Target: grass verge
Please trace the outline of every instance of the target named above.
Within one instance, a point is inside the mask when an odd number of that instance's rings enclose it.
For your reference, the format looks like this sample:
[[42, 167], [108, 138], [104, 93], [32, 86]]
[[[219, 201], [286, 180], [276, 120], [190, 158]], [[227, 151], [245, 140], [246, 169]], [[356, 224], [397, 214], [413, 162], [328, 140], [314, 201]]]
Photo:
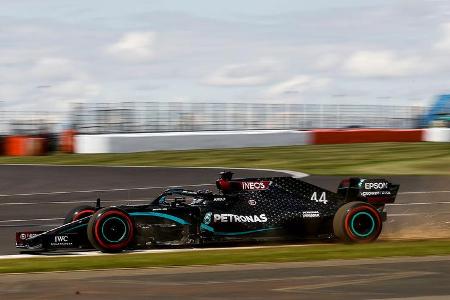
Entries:
[[430, 240], [428, 241], [382, 241], [370, 244], [354, 245], [333, 244], [327, 245], [313, 245], [306, 247], [272, 247], [253, 249], [210, 250], [198, 252], [187, 251], [183, 252], [136, 254], [121, 254], [90, 257], [34, 257], [22, 259], [0, 259], [0, 273], [14, 273], [39, 272], [69, 270], [78, 270], [124, 268], [162, 267], [175, 266], [250, 263], [277, 262], [294, 262], [337, 259], [378, 258], [383, 257], [406, 256], [450, 255], [450, 240]]
[[286, 169], [314, 174], [327, 175], [406, 175], [450, 175], [450, 143], [375, 143], [369, 144], [315, 145], [276, 147], [211, 150], [161, 151], [121, 154], [57, 154], [39, 157], [0, 157], [0, 164], [14, 163], [37, 164], [97, 165], [130, 165], [153, 166], [202, 167], [214, 166], [227, 167]]

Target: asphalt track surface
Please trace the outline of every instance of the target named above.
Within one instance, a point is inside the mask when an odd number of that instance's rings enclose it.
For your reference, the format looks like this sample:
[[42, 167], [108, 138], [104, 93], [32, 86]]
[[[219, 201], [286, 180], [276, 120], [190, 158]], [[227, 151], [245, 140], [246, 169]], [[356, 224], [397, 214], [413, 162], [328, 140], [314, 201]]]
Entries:
[[441, 300], [450, 299], [450, 256], [437, 257], [374, 259], [296, 263], [283, 263], [240, 265], [199, 266], [170, 268], [128, 269], [116, 270], [65, 272], [25, 274], [3, 274], [0, 281], [0, 288], [2, 299], [135, 299], [304, 299], [312, 300], [333, 299], [380, 299]]
[[[182, 186], [189, 189], [215, 189], [214, 183], [221, 169], [187, 168], [129, 167], [49, 166], [2, 165], [0, 169], [0, 255], [18, 253], [14, 246], [16, 231], [35, 230], [45, 230], [60, 225], [66, 212], [76, 206], [86, 204], [94, 205], [97, 197], [101, 197], [103, 205], [133, 204], [143, 204], [149, 202], [169, 186]], [[387, 208], [389, 216], [384, 228], [383, 237], [391, 238], [450, 237], [450, 176], [387, 176], [388, 180], [402, 185], [396, 203]], [[334, 191], [344, 176], [310, 176], [302, 179]], [[282, 172], [234, 169], [237, 177], [280, 176], [290, 176]]]
[[[431, 257], [427, 258], [398, 258], [378, 260], [362, 260], [331, 262], [240, 265], [154, 269], [50, 273], [40, 274], [2, 275], [0, 282], [0, 298], [11, 299], [150, 299], [228, 299], [233, 298], [262, 299], [425, 299], [438, 300], [450, 298], [450, 257]], [[140, 204], [148, 202], [169, 186], [182, 186], [192, 189], [214, 189], [214, 182], [220, 169], [175, 168], [95, 167], [5, 166], [0, 166], [0, 254], [17, 254], [14, 244], [14, 232], [24, 230], [44, 230], [61, 224], [63, 216], [70, 208], [83, 204], [94, 204], [97, 197], [101, 197], [104, 204], [113, 205], [128, 203]], [[426, 238], [450, 235], [450, 177], [440, 176], [392, 176], [387, 179], [402, 185], [396, 203], [387, 208], [389, 216], [384, 228], [383, 238], [413, 237]], [[331, 190], [336, 190], [337, 184], [346, 176], [308, 176], [305, 180]], [[235, 170], [236, 176], [288, 176], [277, 172], [248, 170]]]
[[[221, 169], [137, 167], [92, 167], [72, 166], [68, 167], [50, 166], [24, 166], [2, 165], [0, 169], [0, 255], [11, 254], [18, 254], [15, 245], [15, 231], [40, 230], [46, 230], [61, 225], [65, 214], [72, 208], [81, 205], [95, 205], [97, 197], [101, 198], [103, 205], [138, 204], [146, 204], [155, 198], [169, 186], [180, 186], [193, 190], [206, 189], [215, 190], [215, 182]], [[233, 170], [238, 175], [244, 177], [273, 176], [289, 176], [284, 173], [267, 171], [243, 170]]]

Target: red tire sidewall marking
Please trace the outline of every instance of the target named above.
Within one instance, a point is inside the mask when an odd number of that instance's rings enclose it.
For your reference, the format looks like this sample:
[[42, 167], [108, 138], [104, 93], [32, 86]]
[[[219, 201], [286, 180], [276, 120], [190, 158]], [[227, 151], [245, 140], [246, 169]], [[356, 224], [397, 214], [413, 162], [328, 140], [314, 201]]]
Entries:
[[93, 210], [83, 210], [79, 212], [73, 217], [73, 218], [72, 222], [88, 216], [89, 215], [91, 215], [96, 212]]
[[[374, 237], [378, 236], [381, 231], [381, 227], [380, 224], [382, 223], [381, 218], [377, 210], [369, 206], [365, 205], [358, 207], [350, 210], [346, 216], [344, 220], [344, 222], [345, 230], [350, 239], [354, 241], [370, 241], [374, 239]], [[350, 227], [350, 218], [357, 213], [364, 210], [368, 210], [375, 216], [377, 220], [377, 225], [376, 223], [377, 229], [376, 234], [372, 235], [367, 238], [362, 239], [354, 235]]]
[[[108, 211], [103, 214], [95, 221], [96, 223], [94, 229], [94, 233], [96, 240], [99, 244], [103, 248], [112, 250], [124, 248], [132, 239], [133, 238], [134, 230], [132, 221], [129, 216], [121, 211], [117, 210], [111, 210], [113, 211]], [[99, 231], [100, 233], [100, 224], [104, 218], [105, 218], [110, 215], [119, 215], [124, 218], [127, 222], [129, 229], [129, 235], [127, 239], [118, 244], [108, 244], [104, 242], [103, 241], [100, 236]]]

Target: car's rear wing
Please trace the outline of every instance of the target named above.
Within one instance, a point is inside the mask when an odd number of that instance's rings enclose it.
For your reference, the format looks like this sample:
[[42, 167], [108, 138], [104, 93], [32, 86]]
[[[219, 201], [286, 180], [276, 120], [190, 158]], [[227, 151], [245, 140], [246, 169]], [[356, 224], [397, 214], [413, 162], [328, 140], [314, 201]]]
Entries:
[[394, 202], [399, 189], [399, 185], [392, 183], [385, 179], [380, 178], [376, 179], [349, 178], [342, 181], [338, 188], [338, 193], [342, 196], [348, 201], [362, 201], [367, 202], [375, 206], [381, 206], [390, 203]]

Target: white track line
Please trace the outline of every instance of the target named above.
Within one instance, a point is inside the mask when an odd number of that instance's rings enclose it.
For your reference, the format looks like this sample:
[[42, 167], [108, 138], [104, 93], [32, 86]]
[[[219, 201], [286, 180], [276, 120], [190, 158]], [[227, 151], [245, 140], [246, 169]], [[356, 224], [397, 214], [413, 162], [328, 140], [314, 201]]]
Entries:
[[62, 220], [65, 218], [38, 218], [36, 219], [24, 219], [6, 220], [0, 220], [0, 223], [13, 223], [22, 222], [39, 221], [49, 221]]
[[399, 192], [398, 195], [417, 194], [422, 194], [439, 193], [450, 193], [450, 191], [418, 191], [416, 192]]
[[214, 186], [216, 184], [205, 183], [203, 184], [189, 184], [173, 186], [157, 186], [141, 187], [125, 188], [103, 189], [87, 190], [67, 191], [45, 192], [30, 193], [8, 194], [0, 194], [0, 197], [17, 197], [29, 196], [52, 195], [68, 194], [81, 193], [85, 193], [108, 192], [126, 191], [139, 190], [163, 189], [189, 187]]
[[[5, 194], [0, 194], [0, 197], [22, 197], [31, 196], [54, 195], [81, 193], [111, 192], [125, 191], [140, 190], [163, 189], [178, 187], [190, 187], [211, 186], [215, 186], [215, 184], [207, 183], [201, 184], [182, 184], [174, 186], [155, 186], [143, 187], [125, 188], [103, 189], [86, 190], [68, 191], [43, 192], [31, 193]], [[232, 169], [252, 170], [261, 171], [266, 171], [284, 173], [290, 175], [295, 178], [299, 178], [303, 177], [308, 176], [307, 174], [293, 171], [285, 170], [259, 169], [232, 168], [231, 168]], [[116, 167], [121, 168], [128, 167], [137, 167], [142, 168], [146, 166], [98, 166], [82, 165], [82, 167]], [[53, 165], [38, 165], [7, 164], [13, 166], [38, 166], [53, 167]], [[66, 165], [57, 165], [57, 167], [78, 167], [80, 166]], [[208, 167], [204, 169], [224, 169], [219, 167]], [[194, 169], [201, 168], [203, 167], [193, 167], [185, 169]], [[147, 168], [160, 168], [150, 166]], [[181, 167], [169, 167], [172, 168], [183, 168]]]
[[180, 169], [206, 169], [229, 170], [240, 170], [261, 171], [265, 171], [283, 173], [290, 175], [295, 178], [300, 178], [304, 177], [309, 176], [309, 174], [295, 171], [287, 170], [265, 169], [256, 168], [234, 167], [200, 167], [202, 166], [194, 167], [172, 166], [150, 166], [128, 165], [90, 165], [86, 164], [78, 165], [64, 165], [58, 164], [60, 165], [46, 164], [0, 164], [6, 166], [27, 166], [50, 167], [87, 167], [110, 168], [157, 168]]
[[0, 164], [6, 166], [25, 166], [58, 167], [88, 167], [111, 168], [157, 168], [180, 169], [208, 169], [231, 170], [248, 170], [267, 171], [285, 173], [295, 173], [299, 175], [302, 174], [308, 177], [308, 174], [289, 170], [282, 170], [261, 168], [241, 167], [237, 167], [209, 166], [153, 166], [131, 165], [103, 165], [95, 164], [97, 165], [83, 164], [21, 164], [17, 163], [17, 164], [12, 163], [10, 164]]
[[438, 202], [421, 202], [403, 203], [396, 203], [386, 204], [386, 206], [405, 206], [422, 205], [429, 205], [442, 204], [447, 205], [445, 204], [450, 204], [450, 202], [442, 201]]
[[[35, 205], [56, 204], [70, 204], [89, 203], [93, 203], [96, 201], [90, 200], [81, 200], [77, 201], [58, 201], [38, 202], [14, 202], [0, 203], [0, 206], [19, 205]], [[102, 203], [124, 202], [125, 202], [125, 206], [127, 203], [142, 202], [147, 202], [149, 203], [153, 200], [149, 199], [144, 199], [138, 200], [140, 199], [135, 199], [131, 200], [127, 199], [128, 200], [101, 200]]]
[[[226, 250], [230, 251], [237, 250], [248, 250], [255, 249], [274, 248], [297, 247], [325, 246], [330, 246], [333, 244], [319, 244], [311, 243], [309, 244], [279, 245], [257, 246], [228, 247], [208, 248], [193, 248], [171, 249], [159, 249], [139, 250], [135, 250], [121, 253], [121, 255], [132, 255], [150, 253], [163, 253], [186, 252], [213, 251], [218, 250]], [[35, 254], [35, 255], [26, 254], [12, 255], [1, 255], [0, 259], [21, 258], [40, 258], [45, 257], [49, 258], [58, 257], [65, 257], [88, 256], [113, 255], [115, 254], [109, 254], [98, 251], [83, 251], [81, 252], [64, 252], [64, 255], [61, 255], [49, 253], [46, 255]]]
[[[72, 204], [89, 203], [93, 203], [93, 200], [80, 200], [78, 201], [57, 201], [35, 202], [10, 202], [0, 203], [0, 206], [29, 205], [36, 205], [59, 204]], [[445, 201], [441, 201], [439, 202], [424, 202], [402, 203], [396, 203], [386, 204], [386, 206], [403, 206], [426, 205], [449, 205], [450, 203]], [[150, 202], [152, 199], [122, 199], [120, 200], [102, 200], [102, 203], [107, 203], [122, 202], [127, 203], [142, 202]]]
[[[0, 201], [0, 206], [28, 205], [36, 205], [59, 204], [73, 204], [88, 203], [92, 203], [92, 200], [80, 200], [76, 201], [57, 201], [35, 202], [9, 202], [1, 203]], [[440, 201], [438, 202], [423, 202], [401, 203], [396, 203], [386, 204], [386, 206], [406, 206], [429, 205], [449, 205], [450, 202], [444, 201]], [[147, 202], [152, 200], [150, 199], [123, 199], [119, 200], [102, 200], [102, 202], [106, 203], [123, 202], [127, 203], [142, 202]], [[207, 186], [205, 184], [200, 186]], [[71, 192], [64, 192], [68, 194]], [[75, 191], [75, 193], [77, 192], [79, 191]]]
[[450, 214], [450, 211], [442, 211], [444, 212], [429, 213], [423, 214], [425, 213], [400, 213], [398, 214], [388, 213], [388, 218], [391, 217], [395, 217], [412, 216], [423, 216], [421, 217], [434, 216], [441, 215]]

